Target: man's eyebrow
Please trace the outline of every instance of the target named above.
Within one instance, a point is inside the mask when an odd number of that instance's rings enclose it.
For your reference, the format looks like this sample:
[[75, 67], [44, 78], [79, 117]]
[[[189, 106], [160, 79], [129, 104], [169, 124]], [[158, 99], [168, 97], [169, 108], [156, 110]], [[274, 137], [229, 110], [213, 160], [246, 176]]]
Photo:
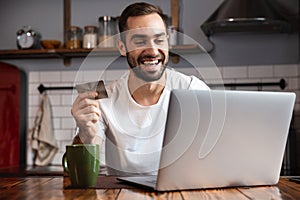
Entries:
[[147, 35], [143, 34], [137, 34], [133, 35], [130, 39], [131, 41], [135, 39], [142, 39], [147, 38]]
[[[148, 37], [148, 35], [144, 34], [134, 34], [131, 38], [130, 40], [133, 41], [131, 40], [138, 39], [144, 39]], [[154, 35], [155, 38], [163, 36], [167, 35], [166, 34], [165, 32], [160, 32], [162, 33], [158, 33]]]
[[156, 34], [153, 36], [158, 37], [165, 36], [167, 34], [164, 32]]

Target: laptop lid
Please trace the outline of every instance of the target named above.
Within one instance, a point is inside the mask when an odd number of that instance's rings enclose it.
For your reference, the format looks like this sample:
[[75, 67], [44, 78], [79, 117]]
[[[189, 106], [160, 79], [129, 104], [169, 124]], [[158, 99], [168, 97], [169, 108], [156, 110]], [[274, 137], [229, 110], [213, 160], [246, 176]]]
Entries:
[[209, 91], [193, 90], [172, 90], [170, 99], [166, 129], [156, 186], [155, 190], [172, 190], [227, 187], [240, 186], [269, 185], [276, 184], [279, 179], [287, 138], [295, 100], [295, 94], [284, 92], [220, 91], [213, 90]]

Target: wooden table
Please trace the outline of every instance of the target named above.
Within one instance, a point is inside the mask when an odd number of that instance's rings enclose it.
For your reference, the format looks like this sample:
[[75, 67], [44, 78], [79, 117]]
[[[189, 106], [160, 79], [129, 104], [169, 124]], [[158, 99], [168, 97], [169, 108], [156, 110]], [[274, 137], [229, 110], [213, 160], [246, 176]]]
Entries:
[[150, 190], [134, 188], [130, 189], [64, 189], [64, 177], [61, 176], [47, 177], [34, 176], [36, 177], [12, 177], [0, 178], [0, 199], [36, 199], [40, 200], [45, 199], [101, 199], [115, 199], [119, 200], [123, 199], [127, 200], [144, 199], [227, 199], [260, 199], [300, 199], [300, 184], [289, 180], [288, 178], [281, 178], [279, 182], [276, 186], [252, 187], [247, 187], [219, 189], [196, 190], [169, 192], [155, 192]]

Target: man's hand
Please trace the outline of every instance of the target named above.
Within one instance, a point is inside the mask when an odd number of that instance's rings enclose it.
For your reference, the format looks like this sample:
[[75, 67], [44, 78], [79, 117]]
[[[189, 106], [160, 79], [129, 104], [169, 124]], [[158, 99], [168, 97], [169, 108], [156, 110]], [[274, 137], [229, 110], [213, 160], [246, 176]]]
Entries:
[[77, 125], [79, 128], [79, 134], [80, 140], [84, 143], [95, 143], [96, 137], [95, 137], [98, 130], [98, 122], [100, 118], [101, 114], [101, 112], [99, 108], [99, 104], [97, 100], [94, 99], [98, 95], [97, 92], [85, 92], [80, 94], [79, 94], [75, 101], [74, 102], [72, 107], [71, 112], [75, 120]]

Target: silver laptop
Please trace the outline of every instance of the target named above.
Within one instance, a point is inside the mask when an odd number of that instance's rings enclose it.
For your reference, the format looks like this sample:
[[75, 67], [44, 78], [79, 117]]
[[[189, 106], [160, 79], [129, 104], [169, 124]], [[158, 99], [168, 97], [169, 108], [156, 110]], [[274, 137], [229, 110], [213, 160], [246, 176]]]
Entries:
[[276, 184], [279, 179], [286, 144], [295, 100], [295, 94], [286, 92], [221, 91], [179, 90], [172, 90], [170, 98], [167, 121], [158, 175], [154, 177], [123, 177], [118, 179], [125, 181], [143, 185], [159, 191], [193, 189], [245, 186], [272, 185]]

